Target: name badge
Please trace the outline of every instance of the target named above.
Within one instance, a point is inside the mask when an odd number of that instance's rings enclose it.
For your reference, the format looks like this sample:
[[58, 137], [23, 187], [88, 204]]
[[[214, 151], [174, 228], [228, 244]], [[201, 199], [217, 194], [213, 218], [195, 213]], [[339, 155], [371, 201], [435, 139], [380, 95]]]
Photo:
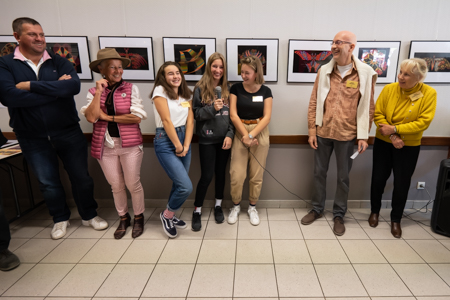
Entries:
[[121, 95], [122, 97], [126, 97], [126, 93], [122, 93]]
[[263, 102], [263, 97], [261, 96], [253, 96], [252, 99], [253, 102]]
[[357, 81], [353, 81], [347, 80], [346, 83], [346, 87], [353, 88], [357, 89], [356, 88], [358, 87], [358, 83]]
[[183, 102], [181, 102], [181, 106], [185, 108], [189, 108], [190, 106], [189, 102], [185, 101]]
[[411, 101], [415, 101], [423, 97], [423, 95], [421, 91], [417, 91], [419, 92], [416, 92], [412, 94], [409, 96], [411, 100]]

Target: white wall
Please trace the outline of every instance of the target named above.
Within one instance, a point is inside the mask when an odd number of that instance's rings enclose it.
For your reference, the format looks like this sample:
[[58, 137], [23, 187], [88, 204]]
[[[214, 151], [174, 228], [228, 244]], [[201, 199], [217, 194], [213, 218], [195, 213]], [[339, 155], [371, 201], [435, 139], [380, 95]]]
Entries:
[[[7, 35], [12, 34], [11, 23], [14, 18], [21, 16], [32, 17], [39, 21], [47, 35], [69, 35], [88, 36], [91, 56], [91, 60], [95, 59], [98, 48], [98, 36], [152, 36], [154, 43], [154, 56], [156, 70], [163, 62], [162, 37], [216, 37], [217, 51], [226, 54], [226, 38], [279, 38], [278, 82], [268, 84], [273, 91], [274, 99], [273, 117], [270, 126], [271, 135], [307, 134], [306, 113], [312, 85], [304, 83], [286, 83], [287, 69], [288, 39], [306, 39], [329, 40], [340, 30], [349, 30], [354, 32], [360, 40], [390, 40], [401, 41], [400, 61], [408, 57], [410, 40], [450, 40], [450, 19], [446, 16], [450, 8], [450, 1], [443, 0], [410, 0], [345, 0], [339, 1], [323, 0], [319, 1], [293, 0], [230, 0], [226, 1], [208, 0], [133, 0], [76, 0], [72, 1], [58, 0], [0, 0], [2, 4], [0, 15], [0, 34]], [[449, 84], [432, 86], [438, 91], [438, 109], [435, 119], [424, 135], [430, 136], [450, 136], [450, 108], [447, 98], [450, 93]], [[145, 106], [150, 118], [142, 122], [142, 132], [153, 133], [155, 128], [151, 102], [147, 100]], [[79, 109], [84, 103], [87, 90], [94, 85], [94, 81], [83, 81], [80, 94], [75, 97]], [[136, 82], [145, 100], [153, 87], [153, 82]], [[7, 110], [2, 109], [0, 113], [0, 127], [4, 131], [9, 131]], [[81, 123], [83, 131], [92, 133], [92, 127], [83, 117]], [[384, 85], [378, 83], [375, 97], [379, 94]], [[94, 73], [94, 80], [99, 79], [99, 75]]]

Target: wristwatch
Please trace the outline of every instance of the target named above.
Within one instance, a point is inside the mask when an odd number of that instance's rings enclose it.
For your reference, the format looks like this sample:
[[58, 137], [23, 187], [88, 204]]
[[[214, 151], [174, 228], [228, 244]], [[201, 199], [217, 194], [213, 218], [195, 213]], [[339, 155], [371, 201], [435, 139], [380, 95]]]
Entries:
[[250, 134], [248, 134], [249, 138], [251, 139], [255, 138]]

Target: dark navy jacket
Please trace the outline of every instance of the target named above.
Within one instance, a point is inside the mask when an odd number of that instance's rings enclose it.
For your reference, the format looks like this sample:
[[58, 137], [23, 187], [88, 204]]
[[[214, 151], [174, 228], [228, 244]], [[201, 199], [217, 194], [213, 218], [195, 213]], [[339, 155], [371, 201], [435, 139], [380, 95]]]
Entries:
[[[0, 57], [0, 101], [4, 106], [8, 107], [10, 118], [10, 125], [18, 136], [23, 137], [51, 137], [59, 134], [72, 127], [79, 126], [79, 120], [77, 110], [75, 105], [74, 96], [80, 92], [80, 81], [76, 72], [72, 64], [66, 59], [54, 54], [49, 53], [52, 58], [46, 60], [40, 68], [38, 76], [26, 62], [18, 59], [14, 59], [14, 53]], [[24, 81], [30, 81], [30, 91], [20, 90], [15, 87], [16, 84]], [[63, 74], [71, 75], [72, 79], [57, 81]]]

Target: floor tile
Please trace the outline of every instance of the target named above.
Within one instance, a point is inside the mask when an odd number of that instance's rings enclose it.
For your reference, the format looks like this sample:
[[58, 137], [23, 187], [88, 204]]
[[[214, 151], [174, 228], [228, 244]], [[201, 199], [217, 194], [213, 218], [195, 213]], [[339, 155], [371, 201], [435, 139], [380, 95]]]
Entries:
[[[70, 219], [69, 221], [69, 225], [66, 229], [66, 235], [62, 239], [66, 239], [81, 226], [81, 219]], [[51, 232], [53, 228], [54, 224], [52, 221], [50, 224], [36, 235], [33, 237], [36, 238], [47, 239], [51, 239]]]
[[389, 264], [353, 264], [353, 268], [354, 267], [359, 277], [367, 291], [370, 296], [412, 296], [412, 294]]
[[238, 240], [237, 243], [236, 259], [236, 263], [273, 263], [273, 257], [271, 244], [271, 240]]
[[10, 228], [11, 236], [13, 238], [32, 238], [47, 227], [48, 225], [53, 223], [53, 221], [51, 220], [25, 220], [25, 221], [21, 223], [14, 227]]
[[235, 263], [236, 255], [236, 240], [204, 240], [201, 246], [200, 252], [197, 263], [216, 263], [214, 264], [223, 263]]
[[397, 273], [403, 281], [416, 297], [419, 296], [427, 296], [450, 295], [450, 288], [428, 265], [424, 264], [392, 264], [392, 266]]
[[430, 240], [434, 240], [434, 237], [430, 234], [417, 223], [416, 222], [411, 220], [405, 219], [406, 220], [402, 220], [401, 224], [402, 232], [402, 238], [407, 240], [411, 239]]
[[303, 239], [303, 236], [300, 229], [298, 221], [294, 220], [296, 221], [269, 221], [269, 226], [270, 236], [272, 240], [277, 239], [281, 239], [285, 240], [290, 239]]
[[294, 208], [294, 212], [296, 215], [298, 221], [299, 221], [312, 209], [308, 208]]
[[97, 297], [139, 297], [141, 294], [152, 272], [155, 265], [153, 264], [117, 264], [106, 280], [95, 295]]
[[[26, 300], [39, 300], [50, 299], [52, 298], [44, 297], [28, 297], [24, 298], [12, 297], [1, 297], [2, 300], [19, 300], [17, 299]], [[82, 299], [85, 300], [87, 299]], [[66, 300], [65, 298], [64, 300]]]
[[[157, 264], [141, 296], [142, 297], [154, 297], [158, 298], [167, 297], [186, 297], [195, 266], [195, 264]], [[167, 282], [172, 282], [173, 278], [177, 278], [176, 283], [176, 288], [167, 288]]]
[[358, 277], [353, 268], [350, 264], [339, 264], [333, 265], [327, 264], [329, 265], [314, 265], [325, 297], [351, 297], [368, 296], [361, 282]]
[[187, 227], [184, 229], [177, 229], [178, 234], [177, 239], [180, 240], [202, 240], [204, 237], [207, 222], [206, 221], [202, 221], [202, 227], [200, 231], [193, 231], [192, 228], [192, 221], [188, 220], [189, 221], [184, 221], [187, 223]]
[[[268, 221], [261, 221], [259, 225], [258, 226], [254, 226], [249, 223], [249, 221], [245, 220], [243, 221], [239, 221], [237, 225], [238, 225], [238, 239], [270, 239], [270, 235], [269, 230]], [[236, 223], [235, 225], [232, 226], [236, 226]]]
[[442, 245], [439, 241], [435, 240], [408, 240], [407, 242], [424, 260], [428, 263], [450, 263], [450, 251]]
[[167, 243], [167, 240], [145, 240], [135, 239], [131, 244], [123, 255], [119, 262], [120, 264], [125, 263], [125, 264], [142, 263], [147, 263], [145, 264], [153, 263], [157, 263]]
[[41, 261], [44, 263], [78, 263], [83, 257], [94, 245], [98, 241], [95, 239], [65, 239], [51, 252]]
[[276, 265], [276, 276], [278, 285], [279, 295], [281, 297], [321, 297], [323, 295], [314, 267], [312, 264], [292, 264], [288, 265]]
[[340, 242], [351, 263], [387, 263], [386, 259], [383, 256], [371, 240], [341, 240]]
[[[376, 300], [416, 300], [416, 298], [414, 297], [372, 297], [369, 299]], [[350, 299], [353, 300], [355, 299]], [[328, 300], [328, 298], [326, 299]]]
[[12, 252], [13, 252], [21, 246], [28, 241], [30, 240], [26, 238], [12, 238], [10, 241], [10, 243], [8, 249]]
[[294, 209], [290, 208], [267, 208], [268, 221], [272, 221], [277, 220], [282, 221], [286, 221], [290, 220], [297, 221], [297, 217], [294, 211]]
[[299, 263], [311, 263], [310, 255], [307, 248], [304, 240], [272, 240], [272, 245], [274, 260], [276, 264], [286, 263], [290, 264]]
[[445, 236], [434, 232], [431, 228], [429, 224], [429, 222], [422, 224], [418, 223], [418, 225], [422, 227], [422, 229], [423, 229], [429, 233], [430, 235], [439, 240], [444, 239], [450, 240], [450, 237]]
[[425, 263], [423, 259], [413, 250], [411, 246], [407, 244], [404, 240], [398, 239], [394, 240], [373, 240], [374, 243], [383, 255], [388, 261], [390, 263]]
[[[161, 222], [160, 215], [161, 212], [165, 210], [165, 208], [156, 208], [152, 213], [149, 219], [149, 221], [157, 221]], [[178, 213], [177, 215], [179, 215]]]
[[47, 296], [54, 288], [74, 266], [73, 264], [39, 264], [35, 266], [8, 290], [2, 296]]
[[143, 234], [137, 239], [141, 240], [145, 239], [160, 240], [167, 240], [169, 239], [167, 235], [165, 234], [163, 230], [161, 221], [159, 219], [156, 221], [152, 221], [150, 220], [145, 223], [145, 228]]
[[168, 242], [160, 258], [159, 263], [175, 264], [182, 263], [196, 263], [202, 241], [200, 240], [182, 240], [172, 239], [168, 241]]
[[235, 269], [234, 290], [234, 297], [278, 297], [277, 286], [275, 277], [274, 264], [237, 264]]
[[299, 222], [302, 233], [305, 240], [310, 239], [319, 239], [323, 240], [327, 239], [336, 240], [336, 237], [332, 230], [332, 229], [329, 224], [326, 220], [316, 220], [315, 222], [309, 225], [304, 225]]
[[377, 227], [375, 228], [371, 227], [368, 223], [369, 222], [364, 222], [360, 223], [361, 226], [369, 237], [374, 240], [379, 239], [388, 239], [395, 240], [395, 239], [391, 233], [391, 228], [389, 223], [380, 221]]
[[107, 278], [114, 266], [114, 264], [77, 264], [70, 272], [53, 290], [50, 294], [50, 296], [93, 297], [106, 278]]
[[312, 260], [314, 264], [320, 263], [318, 264], [325, 263], [350, 263], [346, 255], [341, 246], [337, 240], [306, 240], [306, 244]]
[[188, 294], [188, 297], [231, 297], [233, 290], [234, 268], [235, 268], [234, 264], [200, 264], [196, 266]]
[[102, 207], [97, 210], [98, 217], [99, 216], [108, 221], [109, 224], [114, 223], [109, 221], [111, 221], [119, 219], [119, 216], [117, 210], [113, 207]]
[[448, 240], [440, 240], [438, 241], [448, 249], [450, 250], [450, 239]]
[[100, 239], [91, 250], [81, 259], [80, 263], [117, 263], [125, 252], [133, 240], [118, 240]]
[[36, 265], [35, 264], [31, 264], [21, 263], [20, 266], [10, 271], [6, 272], [0, 272], [0, 295], [2, 294], [32, 268]]
[[448, 284], [450, 287], [450, 264], [430, 264], [429, 266]]
[[[93, 227], [80, 225], [69, 235], [68, 234], [67, 238], [70, 239], [89, 238], [98, 239], [104, 236], [108, 231], [107, 229], [98, 231], [99, 230], [95, 230], [92, 228]], [[107, 220], [109, 224], [111, 224], [112, 223], [108, 220]]]
[[206, 231], [204, 237], [205, 241], [207, 239], [212, 239], [216, 240], [223, 239], [231, 239], [235, 240], [237, 237], [238, 228], [238, 224], [231, 225], [225, 222], [221, 224], [216, 224], [214, 220], [209, 220], [204, 226], [206, 227]]
[[416, 297], [417, 300], [450, 300], [450, 296], [445, 296], [443, 297]]
[[16, 250], [14, 252], [19, 258], [21, 262], [26, 263], [38, 263], [47, 255], [60, 244], [64, 240], [38, 239], [30, 239], [29, 241], [20, 247]]

